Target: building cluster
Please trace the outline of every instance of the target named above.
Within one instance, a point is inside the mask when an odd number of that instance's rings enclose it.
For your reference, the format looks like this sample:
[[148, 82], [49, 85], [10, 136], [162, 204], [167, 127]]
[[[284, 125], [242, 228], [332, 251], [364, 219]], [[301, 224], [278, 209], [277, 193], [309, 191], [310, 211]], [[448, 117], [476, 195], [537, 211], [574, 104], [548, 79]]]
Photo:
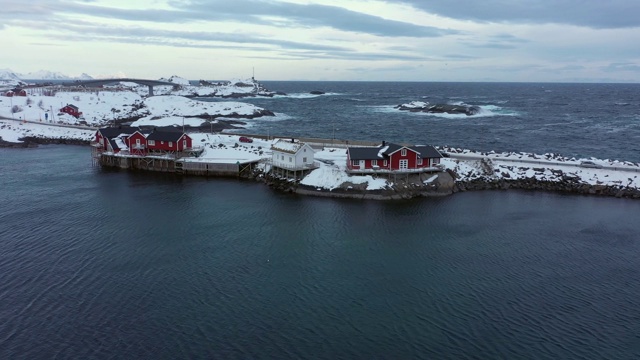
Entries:
[[[184, 132], [170, 129], [161, 129], [143, 130], [132, 127], [108, 127], [97, 130], [93, 144], [98, 153], [106, 153], [112, 155], [135, 157], [160, 156], [170, 155], [174, 159], [185, 157], [198, 157], [202, 152], [203, 148], [194, 148], [192, 138]], [[441, 170], [440, 163], [442, 156], [433, 146], [423, 145], [410, 146], [383, 142], [379, 147], [346, 147], [347, 158], [346, 171], [352, 175], [420, 173]], [[310, 144], [292, 139], [279, 139], [271, 145], [270, 173], [280, 177], [299, 179], [320, 166], [314, 156], [315, 151]], [[211, 165], [215, 165], [215, 160], [211, 159]], [[251, 162], [258, 163], [260, 159]]]
[[[346, 167], [348, 172], [353, 175], [362, 174], [391, 173], [415, 173], [441, 170], [439, 164], [442, 157], [439, 151], [432, 146], [424, 145], [407, 146], [384, 142], [378, 147], [347, 147], [347, 162]], [[292, 139], [291, 141], [279, 140], [272, 145], [272, 165], [277, 168], [282, 169], [288, 172], [309, 170], [317, 167], [314, 161], [314, 151], [309, 144], [298, 142]]]
[[121, 154], [142, 156], [175, 154], [181, 152], [193, 150], [192, 142], [192, 138], [184, 132], [176, 131], [155, 129], [151, 130], [143, 130], [132, 127], [109, 127], [96, 130], [94, 146], [101, 152], [109, 152], [115, 154]]

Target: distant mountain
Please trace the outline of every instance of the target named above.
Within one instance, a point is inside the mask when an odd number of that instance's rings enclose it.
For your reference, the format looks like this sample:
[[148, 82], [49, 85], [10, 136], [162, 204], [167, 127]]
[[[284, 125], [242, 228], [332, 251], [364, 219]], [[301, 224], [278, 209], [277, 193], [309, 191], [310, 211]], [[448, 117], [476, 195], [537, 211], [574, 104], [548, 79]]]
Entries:
[[13, 88], [13, 87], [26, 85], [26, 83], [20, 79], [18, 75], [9, 69], [0, 69], [0, 89], [4, 91], [5, 90]]
[[83, 72], [80, 76], [74, 77], [69, 76], [59, 72], [55, 72], [46, 70], [39, 70], [41, 71], [32, 72], [25, 74], [17, 74], [21, 79], [36, 80], [90, 80], [94, 78], [89, 75]]
[[169, 78], [162, 78], [158, 80], [162, 81], [169, 82], [179, 85], [190, 85], [189, 81], [187, 79], [180, 77], [176, 75], [174, 75]]
[[91, 76], [85, 73], [82, 73], [81, 75], [73, 79], [84, 80], [91, 80], [95, 79]]
[[19, 74], [19, 77], [23, 79], [36, 80], [71, 80], [72, 78], [68, 76], [58, 72], [54, 72], [46, 70], [38, 70], [40, 71], [25, 73], [27, 74]]
[[17, 81], [21, 81], [21, 78], [15, 73], [12, 70], [8, 69], [0, 69], [0, 80], [10, 81], [11, 80]]

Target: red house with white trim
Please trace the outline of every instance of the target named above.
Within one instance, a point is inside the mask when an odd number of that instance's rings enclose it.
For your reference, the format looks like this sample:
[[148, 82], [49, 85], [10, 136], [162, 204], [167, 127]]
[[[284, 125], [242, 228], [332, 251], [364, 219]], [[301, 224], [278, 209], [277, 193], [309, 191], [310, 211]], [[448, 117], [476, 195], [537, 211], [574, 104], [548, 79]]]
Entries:
[[78, 117], [82, 116], [82, 112], [80, 112], [78, 107], [74, 105], [70, 104], [68, 104], [59, 110], [60, 112], [68, 114], [75, 117], [76, 118], [80, 118]]
[[405, 146], [383, 142], [381, 146], [377, 147], [351, 147], [347, 148], [347, 170], [351, 173], [373, 173], [382, 171], [403, 173], [404, 172], [423, 172], [440, 170], [436, 167], [440, 162], [442, 155], [432, 146], [425, 145]]
[[148, 134], [136, 128], [130, 127], [123, 127], [111, 128], [97, 129], [93, 145], [101, 152], [109, 152], [118, 153], [122, 151], [126, 151], [131, 155], [145, 156], [151, 153], [156, 154], [161, 154], [174, 153], [192, 149], [193, 140], [190, 136], [184, 133], [176, 131], [156, 130]]

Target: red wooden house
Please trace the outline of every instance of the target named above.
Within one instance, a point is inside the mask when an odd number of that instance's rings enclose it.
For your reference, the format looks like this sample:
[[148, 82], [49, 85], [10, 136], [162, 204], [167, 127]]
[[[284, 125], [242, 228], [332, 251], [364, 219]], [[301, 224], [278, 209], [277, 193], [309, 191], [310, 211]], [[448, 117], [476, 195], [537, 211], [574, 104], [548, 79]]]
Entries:
[[137, 128], [127, 127], [109, 127], [107, 128], [102, 128], [97, 130], [95, 136], [95, 142], [92, 144], [101, 152], [109, 151], [112, 152], [117, 153], [123, 150], [130, 151], [129, 145], [126, 140], [132, 135], [136, 133], [141, 134]]
[[173, 153], [186, 150], [192, 148], [192, 138], [188, 135], [182, 132], [161, 130], [155, 130], [146, 137], [147, 143], [147, 148], [149, 152], [166, 153]]
[[97, 129], [95, 136], [95, 141], [91, 144], [100, 152], [108, 152], [119, 153], [123, 151], [130, 155], [145, 156], [151, 154], [161, 154], [174, 153], [188, 150], [192, 150], [192, 138], [186, 134], [181, 132], [164, 130], [155, 130], [151, 133], [147, 133], [137, 128], [122, 126], [120, 127], [112, 127]]
[[14, 96], [14, 92], [10, 90], [10, 91], [5, 92], [4, 96], [5, 95], [7, 97], [12, 97]]
[[27, 94], [26, 90], [18, 87], [17, 87], [12, 90], [13, 95], [11, 96], [19, 96], [26, 97], [27, 95]]
[[351, 147], [347, 148], [347, 168], [350, 173], [371, 173], [380, 171], [407, 172], [420, 172], [434, 170], [439, 163], [442, 156], [433, 146], [424, 145], [414, 146], [403, 146], [385, 142], [379, 147]]
[[82, 112], [80, 112], [78, 107], [74, 105], [71, 104], [67, 104], [67, 105], [60, 109], [60, 112], [68, 114], [75, 117], [76, 118], [80, 118], [78, 117], [82, 116]]

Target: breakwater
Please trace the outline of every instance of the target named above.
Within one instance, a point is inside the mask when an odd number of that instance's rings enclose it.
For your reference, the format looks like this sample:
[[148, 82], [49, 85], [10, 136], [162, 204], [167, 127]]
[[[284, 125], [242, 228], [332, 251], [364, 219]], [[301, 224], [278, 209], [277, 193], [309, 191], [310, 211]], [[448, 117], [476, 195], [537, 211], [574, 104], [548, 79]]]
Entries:
[[569, 179], [558, 181], [539, 180], [534, 178], [513, 180], [501, 179], [477, 179], [466, 181], [456, 181], [453, 192], [458, 192], [488, 190], [505, 190], [512, 189], [536, 191], [556, 192], [572, 194], [604, 196], [623, 198], [640, 199], [640, 190], [635, 188], [620, 186], [595, 185], [583, 183]]

